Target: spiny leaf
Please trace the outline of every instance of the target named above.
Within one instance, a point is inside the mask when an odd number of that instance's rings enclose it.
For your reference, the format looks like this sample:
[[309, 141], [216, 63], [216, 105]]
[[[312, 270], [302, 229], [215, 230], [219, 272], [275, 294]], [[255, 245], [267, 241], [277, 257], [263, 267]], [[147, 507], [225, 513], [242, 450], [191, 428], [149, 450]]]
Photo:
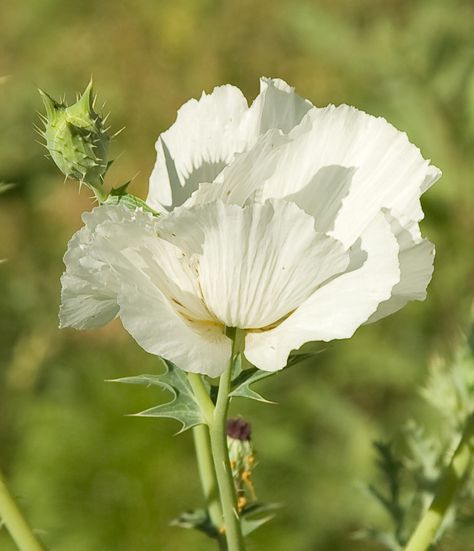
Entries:
[[194, 396], [192, 389], [185, 372], [176, 367], [170, 362], [163, 360], [165, 367], [165, 373], [158, 375], [141, 375], [116, 379], [111, 382], [134, 384], [138, 384], [148, 386], [158, 386], [165, 390], [169, 391], [173, 396], [172, 400], [166, 403], [148, 409], [139, 413], [135, 414], [136, 416], [173, 418], [182, 423], [182, 428], [177, 434], [181, 433], [196, 425], [204, 423], [199, 406]]
[[[131, 179], [124, 184], [120, 186], [113, 188], [110, 193], [111, 196], [117, 196], [119, 197], [127, 194], [127, 191], [129, 186], [131, 182]], [[110, 162], [109, 165], [110, 167]]]
[[251, 365], [242, 354], [238, 354], [234, 361], [233, 360], [232, 369], [232, 380], [234, 380], [241, 375], [245, 365], [249, 366]]
[[313, 357], [314, 355], [309, 353], [308, 354], [304, 354], [292, 355], [288, 358], [287, 366], [285, 367], [292, 367], [304, 361]]
[[[253, 532], [274, 518], [277, 510], [281, 507], [280, 504], [274, 503], [254, 503], [243, 510], [241, 514], [241, 522], [243, 535], [246, 536]], [[266, 513], [271, 513], [264, 516], [259, 516]]]
[[170, 522], [171, 526], [176, 526], [187, 529], [194, 529], [206, 533], [210, 538], [217, 539], [219, 535], [210, 518], [208, 512], [204, 509], [193, 509], [195, 510], [186, 511]]
[[259, 519], [247, 519], [243, 518], [241, 521], [242, 527], [242, 532], [244, 536], [247, 536], [256, 530], [260, 527], [268, 522], [273, 519], [275, 515], [268, 515], [270, 516], [263, 517]]
[[325, 351], [327, 348], [321, 348], [321, 343], [317, 342], [309, 342], [304, 345], [300, 348], [292, 351], [288, 359], [286, 367], [291, 367], [300, 363], [308, 359], [313, 358], [317, 355]]
[[269, 377], [275, 374], [275, 372], [269, 372], [260, 370], [256, 368], [251, 368], [243, 371], [240, 374], [232, 383], [232, 389], [229, 396], [234, 397], [240, 397], [247, 398], [267, 403], [275, 403], [266, 399], [258, 393], [250, 388], [250, 386], [259, 381]]
[[[268, 504], [258, 503], [250, 506], [244, 509], [241, 514], [241, 522], [243, 535], [247, 536], [269, 521], [274, 518], [276, 509], [281, 505], [272, 503]], [[212, 522], [207, 511], [201, 508], [183, 512], [180, 516], [171, 521], [171, 525], [187, 529], [195, 529], [205, 533], [210, 537], [214, 539], [219, 539], [219, 534]], [[265, 516], [258, 516], [266, 513], [272, 513]]]
[[112, 189], [111, 194], [106, 198], [105, 204], [111, 204], [116, 205], [121, 204], [132, 209], [140, 208], [157, 216], [159, 213], [153, 209], [144, 201], [140, 198], [126, 192], [126, 190], [130, 182], [128, 182], [123, 185], [117, 188]]

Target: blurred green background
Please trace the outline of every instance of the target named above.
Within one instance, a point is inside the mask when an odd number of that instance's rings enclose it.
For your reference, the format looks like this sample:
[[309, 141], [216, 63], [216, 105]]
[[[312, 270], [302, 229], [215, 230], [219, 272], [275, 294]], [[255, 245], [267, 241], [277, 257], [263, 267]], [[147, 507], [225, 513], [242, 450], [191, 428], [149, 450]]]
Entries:
[[[403, 130], [445, 174], [423, 199], [426, 216], [422, 231], [437, 245], [436, 271], [425, 303], [412, 303], [389, 319], [360, 329], [352, 340], [331, 343], [315, 360], [260, 384], [260, 389], [279, 406], [237, 402], [233, 409], [251, 419], [259, 460], [255, 481], [259, 498], [284, 504], [276, 519], [253, 535], [248, 549], [295, 551], [380, 549], [374, 544], [352, 540], [358, 528], [387, 526], [390, 520], [361, 489], [361, 482], [377, 479], [371, 440], [394, 436], [408, 418], [429, 416], [416, 391], [425, 377], [428, 360], [435, 350], [446, 350], [467, 316], [473, 292], [474, 56], [474, 3], [470, 0], [318, 0], [219, 1], [215, 0], [109, 0], [105, 1], [23, 0], [0, 3], [0, 180], [19, 184], [0, 199], [0, 257], [9, 259], [0, 268], [0, 464], [29, 519], [53, 551], [170, 551], [214, 549], [205, 536], [169, 526], [170, 519], [201, 502], [190, 432], [174, 438], [175, 422], [124, 417], [168, 397], [158, 391], [109, 385], [104, 379], [160, 370], [159, 362], [136, 345], [117, 321], [96, 332], [58, 331], [57, 318], [63, 255], [68, 239], [81, 224], [81, 213], [93, 205], [86, 191], [63, 179], [36, 140], [33, 125], [42, 106], [36, 87], [73, 99], [93, 75], [100, 100], [106, 100], [114, 128], [127, 127], [113, 145], [116, 162], [107, 179], [114, 186], [136, 175], [131, 191], [144, 197], [154, 160], [154, 141], [174, 120], [178, 106], [223, 82], [238, 85], [250, 99], [256, 95], [260, 75], [282, 77], [317, 105], [345, 102], [386, 118]], [[447, 537], [441, 549], [452, 551], [474, 549], [467, 527]], [[5, 531], [0, 532], [0, 550], [14, 549]]]

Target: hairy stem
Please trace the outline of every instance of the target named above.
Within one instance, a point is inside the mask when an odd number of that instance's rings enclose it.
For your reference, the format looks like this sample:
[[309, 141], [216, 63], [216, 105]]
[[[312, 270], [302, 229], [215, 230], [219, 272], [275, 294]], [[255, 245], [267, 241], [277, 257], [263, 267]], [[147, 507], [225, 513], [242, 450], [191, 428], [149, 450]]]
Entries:
[[474, 413], [468, 419], [460, 442], [454, 453], [450, 462], [444, 472], [433, 500], [429, 508], [420, 521], [404, 550], [406, 551], [426, 551], [433, 542], [449, 508], [453, 502], [465, 479], [467, 473], [471, 464], [474, 451]]
[[44, 551], [45, 548], [39, 542], [23, 516], [8, 489], [0, 473], [0, 520], [5, 525], [17, 546], [20, 551]]

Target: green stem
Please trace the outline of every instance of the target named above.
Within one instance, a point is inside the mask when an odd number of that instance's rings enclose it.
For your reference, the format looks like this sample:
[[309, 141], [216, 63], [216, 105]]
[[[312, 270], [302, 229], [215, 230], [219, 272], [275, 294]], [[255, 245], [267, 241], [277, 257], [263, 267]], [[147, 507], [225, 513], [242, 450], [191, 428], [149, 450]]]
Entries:
[[237, 330], [233, 340], [233, 345], [231, 359], [228, 367], [220, 378], [218, 394], [212, 421], [209, 426], [210, 438], [215, 467], [224, 519], [225, 529], [228, 551], [245, 551], [244, 542], [237, 504], [237, 497], [229, 457], [226, 428], [233, 363], [239, 350], [239, 335]]
[[218, 534], [217, 539], [219, 546], [219, 550], [226, 551], [225, 539], [220, 531], [223, 524], [223, 514], [219, 499], [219, 495], [217, 482], [212, 455], [209, 431], [207, 425], [199, 425], [193, 428], [194, 441], [201, 484], [205, 499], [206, 505], [210, 519]]
[[7, 528], [20, 551], [44, 551], [44, 547], [39, 542], [17, 506], [13, 497], [10, 493], [0, 473], [0, 518]]
[[419, 523], [405, 548], [405, 551], [426, 551], [433, 542], [447, 512], [463, 483], [470, 466], [474, 451], [474, 413], [468, 419], [460, 442], [453, 455], [451, 460], [442, 477], [434, 498], [429, 508]]
[[[212, 454], [208, 424], [203, 424], [193, 427], [193, 434], [200, 478], [208, 512], [212, 523], [218, 533], [217, 539], [220, 550], [226, 551], [225, 539], [220, 531], [223, 525], [223, 514], [219, 499], [218, 487]], [[207, 423], [211, 422], [214, 411], [214, 406], [202, 381], [201, 375], [197, 374], [189, 373], [188, 378], [193, 389], [194, 394], [199, 404], [202, 413]]]
[[201, 375], [194, 373], [188, 373], [188, 379], [190, 383], [193, 390], [194, 395], [198, 403], [205, 422], [208, 426], [212, 421], [213, 417], [215, 408], [213, 403], [203, 382]]

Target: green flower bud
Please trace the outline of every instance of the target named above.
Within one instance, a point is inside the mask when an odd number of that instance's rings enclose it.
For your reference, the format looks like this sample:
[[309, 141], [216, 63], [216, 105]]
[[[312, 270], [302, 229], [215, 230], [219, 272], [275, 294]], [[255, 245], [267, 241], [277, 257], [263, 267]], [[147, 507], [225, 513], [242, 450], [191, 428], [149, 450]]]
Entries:
[[103, 119], [94, 111], [93, 103], [92, 80], [84, 92], [75, 103], [69, 106], [62, 102], [58, 102], [41, 90], [40, 91], [46, 110], [46, 115], [43, 119], [45, 124], [45, 129], [42, 134], [46, 140], [46, 145], [53, 160], [64, 175], [76, 179], [94, 189], [96, 193], [103, 194], [102, 187], [103, 177], [108, 167], [107, 152], [109, 137], [105, 128]]

